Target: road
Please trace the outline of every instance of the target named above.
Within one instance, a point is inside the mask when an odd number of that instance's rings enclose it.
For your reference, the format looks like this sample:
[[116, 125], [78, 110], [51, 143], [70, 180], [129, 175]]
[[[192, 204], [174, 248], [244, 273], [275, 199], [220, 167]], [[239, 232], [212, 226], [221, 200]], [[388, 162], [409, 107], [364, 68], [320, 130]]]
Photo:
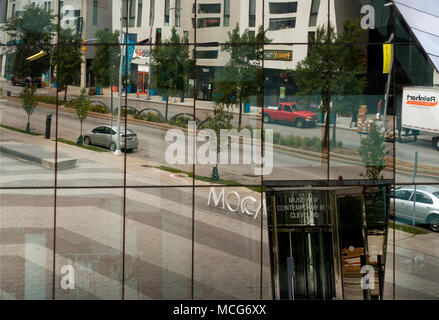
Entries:
[[[273, 173], [263, 178], [272, 180], [285, 179], [285, 173], [296, 179], [326, 179], [326, 162], [323, 166], [319, 158], [300, 155], [276, 149], [273, 154]], [[165, 142], [165, 129], [134, 123], [129, 123], [128, 127], [138, 133], [139, 143], [139, 150], [130, 155], [150, 162], [154, 165], [162, 165], [169, 166], [165, 159], [165, 152], [169, 144]], [[398, 159], [411, 161], [415, 150], [419, 150], [419, 164], [437, 165], [437, 151], [431, 148], [427, 143], [422, 143], [397, 145]], [[220, 165], [221, 178], [232, 180], [247, 184], [260, 184], [260, 176], [255, 176], [251, 165]], [[5, 100], [0, 103], [0, 115], [1, 123], [7, 125], [24, 129], [26, 125], [26, 116], [19, 103]], [[75, 141], [79, 135], [79, 122], [73, 113], [60, 111], [58, 123], [59, 127], [59, 137]], [[359, 177], [358, 173], [361, 162], [356, 164], [348, 161], [331, 158], [331, 178], [337, 179], [341, 171], [344, 178], [354, 179]], [[54, 113], [54, 109], [38, 107], [31, 118], [31, 131], [44, 132], [46, 114]], [[360, 138], [355, 132], [346, 130], [338, 130], [338, 135], [340, 140], [349, 142], [352, 150], [358, 150], [358, 142]], [[322, 128], [315, 128], [301, 129], [274, 124], [275, 130], [288, 130], [311, 136], [321, 133]], [[84, 122], [84, 134], [98, 125], [109, 124], [107, 120], [90, 116]], [[196, 165], [197, 175], [210, 176], [213, 165]], [[173, 166], [186, 171], [192, 171], [192, 164]], [[402, 181], [410, 181], [410, 174], [398, 174]], [[438, 182], [437, 178], [421, 177], [424, 182]], [[55, 136], [55, 118], [52, 124], [52, 136]], [[117, 123], [115, 117], [113, 123]]]

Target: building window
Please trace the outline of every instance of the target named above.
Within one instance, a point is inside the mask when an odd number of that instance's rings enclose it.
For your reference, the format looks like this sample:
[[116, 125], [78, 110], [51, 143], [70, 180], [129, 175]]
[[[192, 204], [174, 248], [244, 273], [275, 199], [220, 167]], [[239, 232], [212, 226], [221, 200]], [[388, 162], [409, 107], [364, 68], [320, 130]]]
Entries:
[[269, 4], [269, 8], [270, 14], [279, 14], [292, 13], [296, 13], [297, 11], [297, 2], [286, 2], [282, 3], [271, 3]]
[[16, 6], [14, 2], [12, 5], [12, 8], [11, 17], [15, 17], [15, 10]]
[[155, 5], [155, 0], [150, 0], [150, 7], [149, 24], [151, 26], [153, 26], [154, 21]]
[[310, 15], [309, 23], [309, 27], [315, 27], [317, 23], [317, 19], [318, 11], [320, 3], [320, 0], [312, 0], [311, 10]]
[[181, 0], [175, 0], [175, 25], [176, 27], [180, 27], [180, 23], [181, 7]]
[[93, 1], [93, 18], [92, 22], [95, 27], [98, 23], [98, 1], [94, 0], [96, 1]]
[[216, 27], [220, 26], [220, 18], [202, 18], [197, 20], [197, 28], [201, 28]]
[[224, 18], [223, 25], [225, 26], [229, 26], [230, 20], [230, 0], [224, 0]]
[[221, 11], [221, 4], [199, 4], [198, 7], [198, 13], [201, 14], [216, 13], [220, 13]]
[[44, 4], [44, 10], [50, 12], [51, 10], [51, 1], [45, 1]]
[[[126, 27], [127, 20], [128, 18], [129, 27], [134, 27], [135, 21], [135, 1], [133, 0], [122, 0], [122, 6], [123, 4], [122, 13], [123, 26]], [[127, 8], [128, 10], [129, 16], [127, 16]], [[128, 9], [127, 6], [127, 1], [129, 1], [128, 4]]]
[[271, 31], [280, 30], [284, 29], [295, 28], [296, 18], [292, 17], [294, 18], [274, 18], [269, 20], [269, 30]]
[[208, 51], [197, 51], [196, 55], [197, 59], [217, 59], [218, 57], [218, 50], [210, 50]]
[[170, 0], [165, 0], [165, 8], [164, 13], [165, 25], [169, 25], [170, 21], [170, 14], [169, 16], [170, 10], [169, 11], [170, 5]]
[[52, 11], [52, 1], [44, 1], [44, 11], [50, 11], [48, 12]]
[[256, 0], [249, 0], [249, 27], [255, 27], [256, 17]]
[[8, 1], [2, 1], [4, 2], [0, 2], [2, 5], [2, 7], [0, 9], [0, 23], [5, 23], [7, 16], [7, 11]]
[[143, 2], [142, 0], [138, 0], [137, 17], [137, 27], [141, 27], [142, 23], [142, 14], [143, 6]]

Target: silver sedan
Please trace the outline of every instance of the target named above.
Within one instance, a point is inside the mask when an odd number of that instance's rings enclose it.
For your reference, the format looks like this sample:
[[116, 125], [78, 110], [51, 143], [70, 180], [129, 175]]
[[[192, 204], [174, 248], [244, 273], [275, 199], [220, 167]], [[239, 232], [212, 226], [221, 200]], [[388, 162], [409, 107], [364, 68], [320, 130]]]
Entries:
[[431, 230], [439, 233], [439, 188], [431, 186], [416, 186], [416, 196], [414, 190], [414, 186], [405, 186], [396, 189], [394, 194], [395, 200], [395, 212], [397, 217], [412, 221], [414, 215], [415, 223], [424, 224], [428, 224]]
[[[115, 151], [117, 146], [117, 127], [112, 127], [104, 125], [103, 126], [99, 126], [89, 131], [84, 137], [84, 144], [89, 145], [95, 145], [104, 147], [108, 148], [112, 151]], [[122, 129], [120, 133], [120, 148], [129, 151], [133, 150], [138, 148], [138, 141], [137, 134], [133, 131], [131, 129], [127, 129], [127, 133]]]

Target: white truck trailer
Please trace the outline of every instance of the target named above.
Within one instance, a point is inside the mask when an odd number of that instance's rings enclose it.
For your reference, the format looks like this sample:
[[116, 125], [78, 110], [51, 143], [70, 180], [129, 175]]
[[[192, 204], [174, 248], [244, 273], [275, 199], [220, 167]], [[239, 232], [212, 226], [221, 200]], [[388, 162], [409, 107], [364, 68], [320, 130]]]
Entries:
[[433, 146], [439, 150], [439, 88], [431, 87], [404, 87], [403, 90], [402, 109], [401, 120], [403, 129], [408, 129], [432, 133], [433, 135], [432, 140]]

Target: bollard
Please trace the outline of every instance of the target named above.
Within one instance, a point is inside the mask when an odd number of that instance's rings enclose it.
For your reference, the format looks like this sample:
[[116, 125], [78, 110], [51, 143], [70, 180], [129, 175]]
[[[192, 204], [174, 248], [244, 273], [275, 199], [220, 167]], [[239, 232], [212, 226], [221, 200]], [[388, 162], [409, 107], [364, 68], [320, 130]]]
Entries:
[[46, 122], [45, 135], [45, 139], [50, 139], [51, 127], [52, 114], [50, 114], [46, 116]]

